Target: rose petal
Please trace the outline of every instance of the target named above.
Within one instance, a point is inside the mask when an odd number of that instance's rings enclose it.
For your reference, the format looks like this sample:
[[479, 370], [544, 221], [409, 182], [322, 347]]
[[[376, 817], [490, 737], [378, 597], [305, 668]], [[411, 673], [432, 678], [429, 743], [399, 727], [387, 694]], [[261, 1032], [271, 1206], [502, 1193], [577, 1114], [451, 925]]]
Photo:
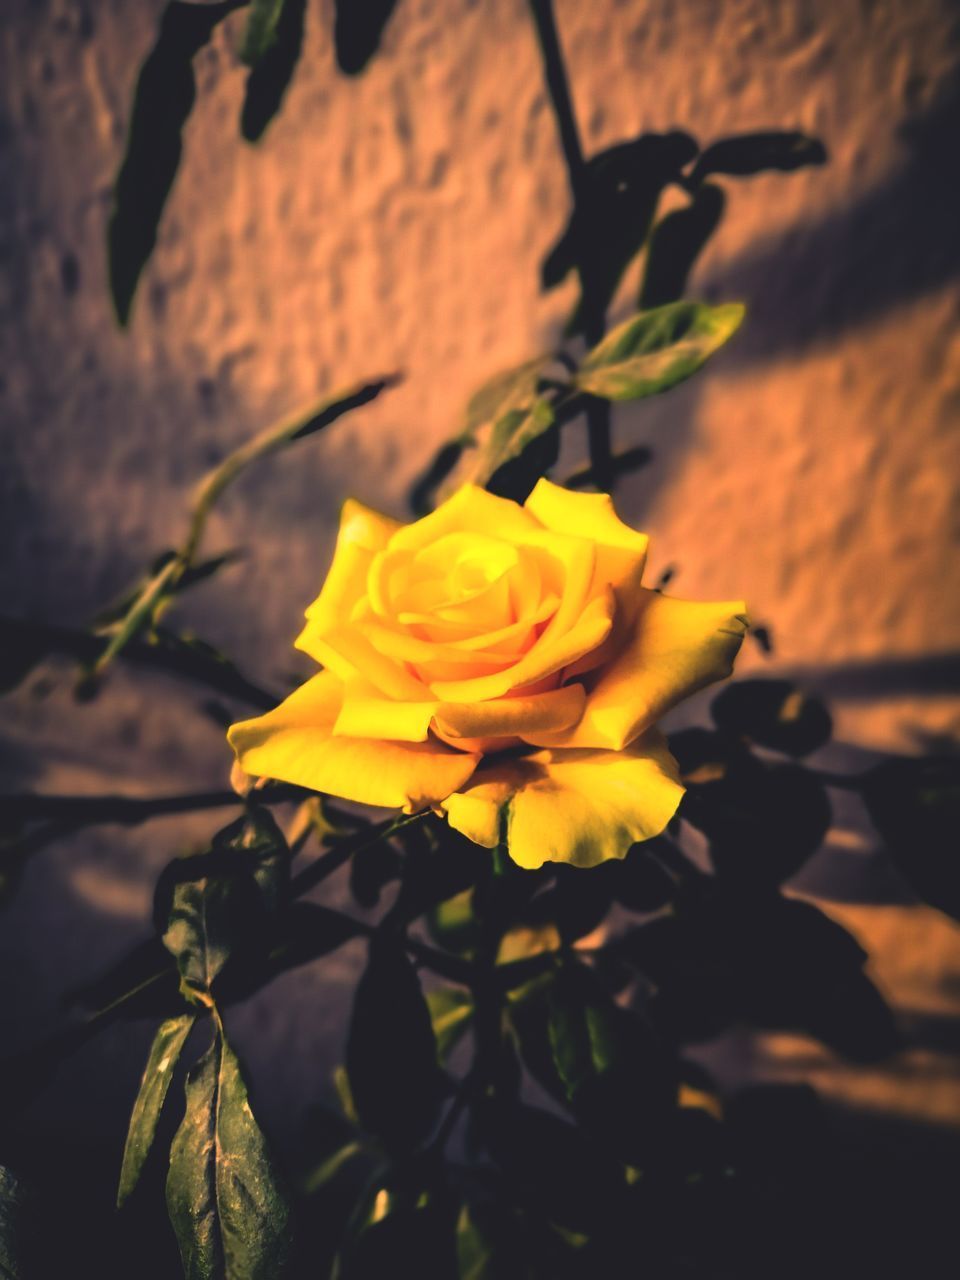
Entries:
[[493, 533], [499, 538], [509, 541], [524, 541], [529, 534], [540, 529], [539, 522], [516, 503], [496, 496], [477, 486], [464, 485], [431, 513], [399, 530], [393, 540], [393, 547], [414, 550], [431, 545], [447, 533], [475, 532], [486, 535]]
[[304, 684], [273, 710], [260, 717], [231, 726], [227, 736], [245, 772], [284, 781], [358, 802], [413, 812], [440, 801], [468, 780], [480, 757], [450, 749], [434, 740], [421, 743], [404, 743], [331, 736], [344, 694], [341, 682], [329, 672], [322, 672]]
[[307, 622], [295, 645], [312, 655], [311, 640], [348, 616], [354, 604], [365, 594], [367, 573], [376, 553], [383, 549], [390, 537], [401, 527], [398, 522], [368, 508], [353, 499], [344, 502], [333, 560], [328, 574], [319, 595], [306, 611]]
[[582, 605], [580, 614], [567, 629], [553, 630], [558, 613], [541, 636], [516, 664], [500, 672], [468, 679], [452, 681], [431, 681], [431, 690], [443, 701], [465, 702], [484, 701], [502, 697], [516, 689], [536, 682], [568, 666], [600, 645], [611, 631], [614, 612], [613, 594], [609, 592]]
[[531, 741], [543, 746], [604, 748], [619, 751], [682, 699], [730, 674], [748, 624], [744, 602], [688, 602], [641, 588], [637, 611], [627, 628], [628, 638], [621, 652], [595, 674], [587, 698], [587, 706], [579, 723], [572, 730], [531, 735]]
[[609, 495], [572, 492], [541, 477], [524, 505], [547, 529], [560, 533], [582, 537], [597, 544], [595, 588], [605, 585], [620, 587], [630, 584], [639, 586], [648, 550], [648, 537], [622, 522], [617, 515]]
[[654, 730], [624, 751], [545, 751], [479, 769], [468, 784], [441, 803], [451, 825], [475, 842], [493, 848], [504, 838], [510, 857], [521, 866], [532, 870], [551, 860], [588, 868], [611, 858], [623, 858], [632, 844], [661, 834], [675, 814], [684, 790], [679, 781], [677, 766], [660, 735]]
[[463, 704], [436, 701], [398, 702], [384, 697], [375, 689], [361, 681], [349, 681], [344, 686], [342, 704], [332, 731], [337, 736], [417, 742], [426, 741], [431, 729], [452, 746], [469, 752], [475, 751], [475, 741], [508, 738], [520, 739], [525, 731], [558, 730], [574, 724], [582, 713], [585, 702], [583, 686], [573, 684], [557, 689], [536, 691], [483, 703]]
[[582, 685], [572, 684], [559, 689], [468, 704], [439, 703], [435, 716], [436, 727], [448, 740], [508, 737], [514, 736], [523, 738], [527, 732], [564, 728], [575, 723], [582, 713], [586, 701]]

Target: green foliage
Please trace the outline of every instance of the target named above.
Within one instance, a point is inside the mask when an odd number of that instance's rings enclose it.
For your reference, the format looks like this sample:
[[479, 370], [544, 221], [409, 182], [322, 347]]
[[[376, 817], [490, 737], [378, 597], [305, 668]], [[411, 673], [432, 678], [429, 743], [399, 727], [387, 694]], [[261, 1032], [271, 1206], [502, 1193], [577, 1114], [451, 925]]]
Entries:
[[663, 392], [689, 377], [712, 355], [732, 337], [743, 321], [744, 307], [740, 304], [711, 305], [679, 302], [638, 314], [614, 329], [587, 354], [573, 380], [580, 389], [611, 400], [632, 400]]
[[239, 1061], [219, 1029], [214, 1041], [189, 1074], [186, 1087], [186, 1111], [171, 1148], [166, 1190], [168, 1210], [179, 1243], [186, 1280], [274, 1280], [282, 1274], [289, 1246], [289, 1206], [271, 1165], [264, 1138], [251, 1111]]
[[184, 1013], [161, 1024], [154, 1038], [130, 1121], [124, 1152], [117, 1197], [118, 1208], [122, 1206], [137, 1185], [143, 1166], [152, 1147], [161, 1111], [177, 1064], [186, 1041], [196, 1021], [196, 1014]]
[[250, 42], [244, 44], [245, 61], [252, 67], [246, 84], [240, 122], [241, 135], [247, 142], [258, 142], [279, 110], [291, 81], [302, 50], [306, 4], [306, 0], [265, 0], [258, 8], [265, 14]]
[[[751, 1216], [743, 1182], [752, 1176], [766, 1197], [769, 1153], [755, 1157], [765, 1127], [796, 1153], [813, 1127], [806, 1098], [791, 1129], [782, 1097], [726, 1099], [723, 1122], [715, 1084], [682, 1053], [733, 1029], [798, 1030], [856, 1061], [879, 1061], [900, 1047], [894, 1017], [864, 969], [866, 955], [855, 939], [813, 904], [780, 891], [821, 847], [832, 817], [827, 787], [838, 782], [805, 762], [831, 738], [830, 713], [787, 681], [752, 679], [728, 685], [710, 706], [714, 726], [671, 736], [688, 794], [670, 831], [591, 871], [551, 866], [525, 873], [423, 813], [376, 822], [345, 811], [327, 814], [295, 788], [253, 790], [241, 816], [214, 836], [206, 852], [174, 860], [159, 879], [155, 900], [156, 933], [71, 994], [78, 1022], [3, 1066], [3, 1096], [14, 1107], [49, 1080], [62, 1056], [123, 1016], [161, 1018], [130, 1120], [117, 1200], [128, 1204], [157, 1139], [171, 1081], [196, 1021], [208, 1026], [213, 1041], [186, 1076], [186, 1110], [171, 1147], [166, 1197], [188, 1280], [254, 1280], [281, 1275], [291, 1247], [291, 1210], [250, 1105], [240, 1064], [224, 1033], [222, 1012], [284, 974], [364, 937], [369, 956], [354, 996], [344, 1058], [334, 1080], [344, 1116], [306, 1126], [310, 1146], [296, 1181], [322, 1248], [303, 1257], [303, 1273], [352, 1280], [406, 1274], [473, 1280], [558, 1280], [639, 1272], [666, 1276], [742, 1272], [738, 1250], [720, 1247]], [[587, 157], [581, 153], [548, 0], [531, 3], [568, 166], [574, 209], [542, 268], [545, 288], [577, 272], [581, 296], [567, 330], [589, 344], [540, 355], [493, 377], [471, 397], [459, 426], [412, 491], [418, 515], [464, 480], [519, 499], [558, 461], [561, 430], [586, 417], [591, 459], [567, 483], [604, 488], [653, 457], [647, 446], [612, 450], [609, 402], [656, 395], [690, 376], [738, 330], [743, 307], [680, 301], [700, 255], [721, 223], [729, 188], [711, 180], [823, 163], [823, 145], [801, 133], [765, 132], [700, 144], [688, 134], [644, 135]], [[374, 399], [393, 380], [383, 378], [328, 398], [259, 434], [214, 467], [196, 491], [183, 544], [166, 550], [88, 632], [2, 620], [4, 687], [12, 687], [47, 653], [67, 653], [96, 677], [120, 654], [202, 682], [218, 693], [268, 708], [276, 702], [203, 641], [160, 625], [181, 592], [219, 574], [235, 553], [198, 558], [210, 511], [246, 468]], [[110, 285], [120, 322], [126, 323], [180, 158], [182, 129], [195, 99], [192, 59], [240, 0], [209, 5], [170, 3], [140, 76], [110, 230]], [[956, 760], [892, 761], [843, 784], [859, 789], [899, 873], [926, 902], [960, 915], [955, 844], [960, 786]], [[222, 792], [189, 797], [8, 797], [0, 849], [0, 891], [15, 884], [30, 852], [87, 822], [128, 822], [234, 802]], [[306, 0], [251, 0], [240, 51], [249, 69], [240, 124], [243, 138], [258, 141], [278, 112], [302, 49]], [[333, 41], [341, 70], [353, 75], [368, 65], [394, 8], [394, 0], [336, 4]], [[14, 1247], [21, 1192], [0, 1169], [0, 1276], [19, 1276]], [[344, 866], [363, 919], [302, 897]], [[609, 306], [643, 254], [639, 310], [604, 336]], [[286, 840], [267, 807], [292, 800], [300, 805]], [[709, 874], [686, 856], [690, 834], [707, 840]], [[313, 841], [324, 850], [291, 879], [290, 861]], [[529, 1105], [531, 1085], [541, 1088], [553, 1110]], [[659, 217], [666, 190], [686, 203]], [[421, 984], [423, 970], [452, 985]], [[446, 1072], [466, 1060], [460, 1080]]]
[[250, 67], [254, 66], [275, 46], [278, 36], [278, 27], [287, 0], [250, 0], [245, 30], [239, 52], [240, 59]]
[[157, 890], [157, 915], [165, 945], [176, 960], [184, 996], [208, 1006], [213, 1001], [213, 985], [237, 947], [249, 947], [251, 940], [263, 935], [267, 921], [276, 913], [288, 879], [289, 857], [286, 842], [271, 816], [264, 810], [253, 810], [216, 835], [208, 852], [170, 864]]

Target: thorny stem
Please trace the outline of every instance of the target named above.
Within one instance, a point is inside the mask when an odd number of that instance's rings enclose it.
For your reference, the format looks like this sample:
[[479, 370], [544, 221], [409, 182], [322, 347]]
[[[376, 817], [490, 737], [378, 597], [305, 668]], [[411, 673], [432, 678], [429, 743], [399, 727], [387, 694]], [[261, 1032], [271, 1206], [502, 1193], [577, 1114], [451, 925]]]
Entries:
[[[584, 327], [587, 343], [594, 347], [605, 333], [605, 316], [591, 301], [593, 293], [590, 248], [584, 229], [590, 226], [588, 171], [580, 139], [554, 13], [552, 0], [529, 0], [542, 59], [545, 79], [563, 151], [574, 208], [574, 219], [581, 229], [581, 243], [578, 247], [578, 262], [584, 306]], [[585, 406], [591, 467], [597, 488], [608, 491], [615, 477], [612, 462], [610, 404], [604, 400], [587, 396]]]

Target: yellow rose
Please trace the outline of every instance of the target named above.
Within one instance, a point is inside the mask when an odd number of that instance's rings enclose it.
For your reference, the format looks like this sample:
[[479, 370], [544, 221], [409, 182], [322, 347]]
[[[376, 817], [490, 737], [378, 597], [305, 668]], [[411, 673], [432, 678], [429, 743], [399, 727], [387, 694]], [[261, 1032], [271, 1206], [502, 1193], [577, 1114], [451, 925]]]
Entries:
[[729, 674], [747, 625], [744, 603], [691, 603], [641, 587], [648, 539], [619, 521], [608, 495], [574, 493], [541, 479], [523, 506], [466, 485], [430, 515], [406, 526], [351, 501], [344, 506], [333, 564], [296, 645], [324, 667], [271, 713], [233, 725], [228, 735], [242, 770], [360, 802], [415, 811], [431, 805], [445, 812], [451, 825], [487, 848], [504, 839], [514, 861], [530, 869], [552, 860], [587, 866], [624, 854], [632, 844], [663, 832], [684, 794], [675, 764], [654, 724], [676, 701]]

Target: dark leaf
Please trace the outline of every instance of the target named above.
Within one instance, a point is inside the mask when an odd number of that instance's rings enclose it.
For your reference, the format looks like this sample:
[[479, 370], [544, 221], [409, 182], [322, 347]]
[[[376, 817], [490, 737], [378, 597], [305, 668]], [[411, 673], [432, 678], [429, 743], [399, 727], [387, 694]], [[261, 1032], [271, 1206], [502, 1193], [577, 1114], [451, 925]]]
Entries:
[[711, 714], [718, 727], [726, 732], [749, 739], [765, 747], [797, 757], [808, 755], [828, 742], [832, 731], [832, 721], [827, 709], [820, 701], [807, 695], [790, 682], [782, 680], [753, 679], [729, 683], [711, 703]]
[[289, 1246], [289, 1210], [274, 1173], [262, 1134], [251, 1111], [238, 1060], [221, 1034], [191, 1071], [186, 1084], [186, 1114], [172, 1144], [166, 1190], [168, 1211], [178, 1240], [186, 1280], [276, 1280], [282, 1273]]
[[[260, 139], [282, 104], [301, 53], [303, 40], [306, 0], [264, 0], [257, 8], [269, 15], [273, 25], [257, 30], [256, 51], [245, 42], [244, 59], [252, 68], [247, 79], [241, 115], [241, 134], [246, 141], [253, 143]], [[255, 15], [255, 9], [250, 16], [249, 36]]]
[[447, 443], [440, 448], [427, 468], [414, 482], [409, 493], [408, 500], [411, 510], [417, 518], [426, 515], [432, 508], [435, 493], [459, 464], [465, 445], [457, 439]]
[[24, 1193], [21, 1181], [10, 1169], [0, 1166], [0, 1280], [24, 1280], [28, 1273], [21, 1268], [22, 1225], [24, 1206]]
[[334, 38], [338, 67], [346, 74], [357, 74], [363, 70], [379, 46], [383, 32], [398, 0], [335, 0], [335, 13]]
[[622, 1188], [617, 1166], [599, 1153], [581, 1130], [547, 1111], [522, 1104], [487, 1101], [477, 1111], [477, 1127], [485, 1146], [506, 1177], [520, 1203], [532, 1206], [560, 1225], [580, 1232], [595, 1229], [607, 1215], [615, 1215]]
[[659, 910], [671, 902], [676, 892], [676, 882], [656, 856], [658, 851], [668, 849], [676, 857], [676, 850], [665, 837], [660, 836], [633, 846], [622, 861], [612, 861], [603, 865], [612, 868], [613, 894], [616, 900], [631, 910], [639, 912], [651, 912]]
[[426, 924], [431, 937], [440, 946], [449, 951], [460, 953], [469, 953], [478, 945], [482, 936], [482, 930], [473, 909], [473, 892], [467, 889], [436, 905], [426, 916]]
[[164, 944], [177, 961], [183, 994], [209, 1004], [212, 985], [236, 949], [248, 951], [269, 940], [269, 926], [288, 883], [289, 855], [283, 835], [267, 810], [254, 810], [216, 834], [207, 853], [178, 860], [168, 866], [158, 882], [155, 909], [157, 922]]
[[814, 774], [795, 764], [767, 765], [730, 738], [697, 729], [670, 736], [687, 790], [683, 805], [683, 817], [709, 837], [712, 863], [718, 874], [749, 887], [779, 884], [793, 876], [821, 844], [831, 822], [831, 807], [826, 789]]
[[696, 191], [689, 205], [666, 215], [653, 229], [647, 249], [639, 306], [644, 310], [657, 307], [680, 299], [685, 292], [689, 275], [699, 255], [717, 228], [723, 215], [725, 200], [723, 192], [715, 185], [705, 184]]
[[768, 131], [737, 136], [721, 140], [708, 146], [699, 157], [690, 178], [691, 186], [695, 186], [710, 174], [716, 173], [734, 176], [748, 176], [770, 170], [789, 172], [805, 166], [825, 164], [827, 157], [826, 149], [819, 140], [799, 132]]
[[182, 149], [181, 132], [193, 106], [196, 93], [192, 59], [208, 42], [216, 25], [241, 4], [243, 0], [225, 0], [221, 3], [200, 5], [171, 0], [162, 14], [157, 42], [142, 66], [135, 93], [126, 153], [116, 181], [113, 210], [108, 230], [108, 255], [111, 293], [120, 325], [127, 324], [138, 279], [155, 245], [159, 221], [178, 168]]
[[625, 270], [644, 244], [661, 192], [668, 183], [679, 181], [684, 166], [698, 153], [695, 141], [686, 134], [676, 132], [663, 135], [649, 134], [599, 153], [588, 162], [569, 225], [542, 265], [542, 284], [545, 289], [558, 284], [574, 267], [580, 271], [582, 296], [567, 331], [573, 334], [585, 331], [604, 316]]
[[130, 1120], [124, 1151], [116, 1204], [121, 1207], [135, 1188], [152, 1145], [160, 1115], [174, 1071], [188, 1036], [196, 1020], [196, 1014], [188, 1012], [166, 1021], [160, 1026], [154, 1038]]
[[458, 1280], [565, 1280], [583, 1274], [575, 1265], [575, 1251], [562, 1234], [537, 1216], [517, 1212], [504, 1196], [497, 1198], [476, 1196], [463, 1206], [457, 1224], [457, 1242]]
[[469, 991], [462, 988], [445, 987], [428, 992], [426, 999], [436, 1041], [438, 1060], [445, 1064], [451, 1053], [470, 1027], [474, 1011], [473, 999]]
[[678, 302], [636, 315], [613, 330], [587, 354], [573, 380], [578, 387], [592, 394], [615, 401], [642, 398], [662, 392], [691, 376], [712, 355], [732, 337], [743, 319], [744, 306], [735, 303], [712, 306], [700, 303]]
[[871, 817], [887, 848], [899, 873], [921, 899], [956, 919], [960, 919], [960, 758], [953, 756], [888, 761], [870, 771], [864, 779], [862, 793]]
[[284, 973], [320, 959], [366, 931], [366, 926], [339, 912], [311, 902], [292, 902], [276, 918], [269, 936], [276, 935], [268, 951], [263, 945], [268, 939], [263, 937], [233, 950], [229, 964], [216, 983], [215, 992], [218, 1003], [224, 1005], [245, 999]]
[[587, 968], [570, 962], [562, 968], [548, 988], [549, 1014], [548, 1032], [556, 1070], [574, 1114], [622, 1158], [639, 1166], [660, 1152], [677, 1101], [676, 1068], [664, 1044], [639, 1015], [614, 1003]]
[[399, 878], [401, 870], [401, 860], [397, 851], [384, 841], [371, 844], [355, 853], [350, 861], [349, 878], [350, 890], [356, 902], [364, 908], [371, 909], [378, 905], [382, 889], [388, 884]]
[[429, 1013], [416, 972], [401, 946], [386, 938], [372, 938], [368, 965], [356, 989], [347, 1045], [346, 1064], [353, 1100], [360, 1123], [392, 1153], [408, 1152], [426, 1137], [435, 1122], [445, 1086], [437, 1061], [437, 1047]]
[[687, 903], [683, 911], [631, 931], [622, 941], [622, 953], [657, 990], [650, 1014], [668, 1037], [687, 1043], [705, 1040], [738, 1023], [761, 1029], [788, 1030], [809, 1034], [853, 1060], [871, 1061], [882, 1058], [899, 1047], [891, 1012], [862, 970], [866, 955], [853, 937], [812, 904], [766, 892], [748, 896], [738, 889], [727, 892], [711, 886], [698, 901]]
[[399, 1273], [428, 1280], [454, 1280], [457, 1274], [453, 1216], [446, 1206], [429, 1202], [416, 1205], [406, 1203], [389, 1209], [380, 1216], [371, 1215], [371, 1219], [341, 1253], [337, 1275], [344, 1280], [380, 1280]]
[[612, 902], [618, 874], [611, 861], [592, 868], [587, 872], [559, 864], [555, 870], [555, 885], [534, 897], [524, 914], [524, 922], [533, 926], [555, 924], [563, 943], [572, 943], [590, 933], [604, 920]]
[[[540, 401], [540, 411], [532, 414], [530, 418], [513, 436], [508, 451], [510, 455], [495, 470], [485, 486], [492, 494], [520, 503], [525, 501], [541, 477], [550, 471], [559, 458], [560, 439], [559, 420], [553, 420], [553, 411], [546, 401]], [[549, 408], [550, 421], [544, 426]]]
[[489, 867], [489, 853], [447, 826], [440, 828], [437, 844], [408, 847], [402, 869], [402, 882], [395, 909], [398, 915], [407, 921], [438, 909], [457, 895], [471, 888]]

